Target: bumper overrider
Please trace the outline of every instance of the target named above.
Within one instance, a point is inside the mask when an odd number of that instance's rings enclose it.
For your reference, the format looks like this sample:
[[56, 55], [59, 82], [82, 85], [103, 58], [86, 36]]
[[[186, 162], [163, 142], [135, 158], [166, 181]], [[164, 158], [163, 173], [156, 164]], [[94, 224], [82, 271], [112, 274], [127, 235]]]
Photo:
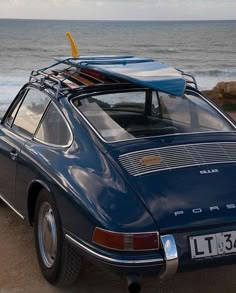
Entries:
[[161, 279], [167, 279], [173, 276], [177, 272], [178, 268], [178, 255], [175, 240], [173, 235], [168, 235], [160, 236], [161, 241], [163, 249], [157, 252], [139, 254], [135, 253], [123, 253], [105, 250], [91, 245], [80, 239], [74, 235], [67, 233], [65, 235], [65, 239], [77, 247], [81, 254], [92, 260], [92, 261], [107, 267], [111, 270], [123, 275], [124, 274], [130, 275], [131, 274], [139, 275], [154, 274], [159, 274]]

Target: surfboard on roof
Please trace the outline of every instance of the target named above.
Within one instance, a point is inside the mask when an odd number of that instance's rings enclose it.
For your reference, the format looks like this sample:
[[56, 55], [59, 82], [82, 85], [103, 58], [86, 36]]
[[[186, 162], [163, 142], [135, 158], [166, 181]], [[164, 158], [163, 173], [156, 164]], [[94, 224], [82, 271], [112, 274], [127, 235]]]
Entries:
[[151, 89], [165, 92], [177, 96], [183, 96], [186, 86], [186, 81], [183, 77], [182, 73], [174, 68], [164, 63], [148, 58], [142, 58], [130, 56], [120, 56], [116, 55], [110, 56], [103, 55], [101, 56], [83, 56], [76, 58], [67, 58], [63, 57], [57, 58], [58, 61], [63, 63], [72, 65], [81, 68], [87, 68], [104, 74], [108, 76], [121, 78], [126, 81], [131, 82], [139, 86], [147, 87]]

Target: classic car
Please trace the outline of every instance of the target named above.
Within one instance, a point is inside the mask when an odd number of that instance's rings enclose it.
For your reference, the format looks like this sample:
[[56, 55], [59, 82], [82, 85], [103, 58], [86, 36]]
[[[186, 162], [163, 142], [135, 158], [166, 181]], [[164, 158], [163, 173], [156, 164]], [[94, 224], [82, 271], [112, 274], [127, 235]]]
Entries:
[[75, 58], [61, 58], [51, 66], [32, 72], [28, 83], [24, 85], [1, 120], [0, 129], [0, 198], [20, 217], [34, 227], [35, 243], [39, 264], [43, 275], [51, 284], [67, 286], [78, 280], [81, 266], [81, 258], [86, 259], [127, 279], [130, 292], [140, 292], [139, 276], [156, 275], [162, 278], [172, 277], [177, 271], [187, 271], [204, 267], [236, 263], [236, 134], [234, 121], [215, 105], [201, 94], [193, 77], [156, 60], [126, 56], [84, 56]]

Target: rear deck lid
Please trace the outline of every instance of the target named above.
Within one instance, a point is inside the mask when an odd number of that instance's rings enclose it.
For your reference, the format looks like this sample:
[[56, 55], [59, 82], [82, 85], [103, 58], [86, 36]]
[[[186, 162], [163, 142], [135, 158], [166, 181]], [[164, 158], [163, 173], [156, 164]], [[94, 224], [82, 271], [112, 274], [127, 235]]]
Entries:
[[184, 145], [172, 146], [128, 153], [119, 156], [119, 162], [128, 178], [129, 183], [133, 186], [153, 216], [160, 230], [164, 232], [171, 231], [178, 229], [189, 229], [195, 227], [206, 227], [236, 222], [236, 142], [214, 142], [212, 143], [204, 143]]

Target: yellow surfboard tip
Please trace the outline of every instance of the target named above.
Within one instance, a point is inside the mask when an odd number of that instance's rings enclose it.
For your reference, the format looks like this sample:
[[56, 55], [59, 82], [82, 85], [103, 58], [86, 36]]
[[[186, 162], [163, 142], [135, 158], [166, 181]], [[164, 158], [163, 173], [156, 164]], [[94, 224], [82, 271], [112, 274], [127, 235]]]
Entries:
[[74, 39], [71, 33], [72, 32], [66, 32], [66, 36], [68, 39], [70, 43], [71, 49], [71, 54], [73, 58], [78, 58], [80, 56], [79, 53], [78, 48]]

